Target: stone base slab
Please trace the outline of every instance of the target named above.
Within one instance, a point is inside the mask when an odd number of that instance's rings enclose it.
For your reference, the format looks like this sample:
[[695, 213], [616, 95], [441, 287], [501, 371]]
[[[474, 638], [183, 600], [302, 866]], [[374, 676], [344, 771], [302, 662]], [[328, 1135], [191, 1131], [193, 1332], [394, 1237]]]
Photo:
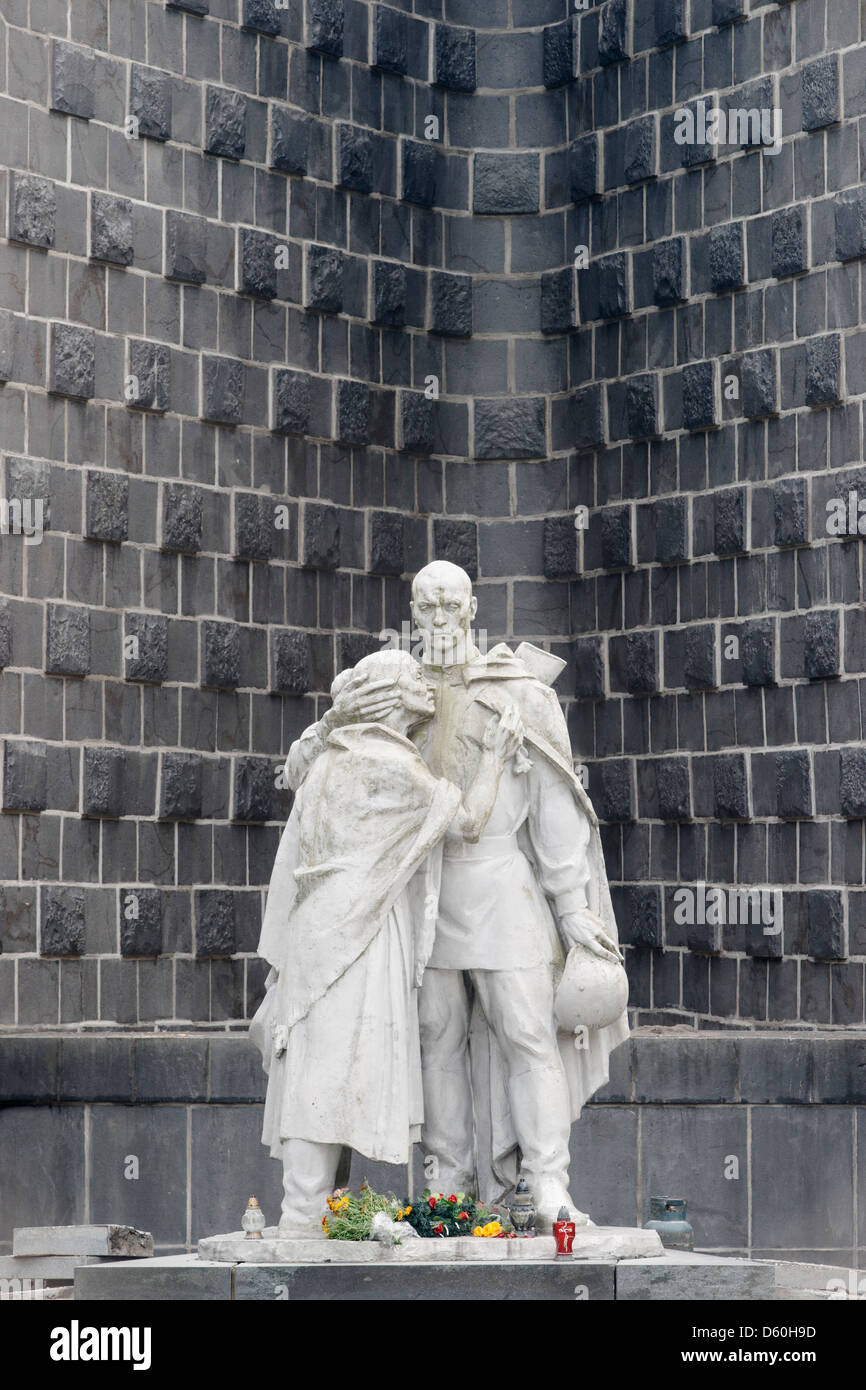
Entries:
[[[232, 1263], [185, 1255], [83, 1267], [75, 1272], [75, 1300], [112, 1301], [379, 1301], [490, 1301], [511, 1300], [589, 1302], [624, 1300], [700, 1300], [773, 1301], [776, 1282], [774, 1263], [669, 1251], [661, 1257], [600, 1261], [563, 1258], [437, 1261], [419, 1264], [385, 1261], [278, 1264]], [[484, 1244], [501, 1248], [506, 1242], [489, 1240]]]
[[[472, 1237], [426, 1238], [409, 1237], [392, 1246], [376, 1241], [344, 1241], [324, 1239], [280, 1239], [274, 1226], [265, 1229], [261, 1240], [247, 1239], [242, 1231], [204, 1238], [197, 1245], [201, 1260], [254, 1265], [335, 1264], [379, 1264], [508, 1263], [569, 1259], [557, 1255], [553, 1236], [510, 1239]], [[665, 1253], [656, 1230], [592, 1226], [578, 1230], [574, 1239], [573, 1258], [579, 1260], [611, 1260], [660, 1257]]]

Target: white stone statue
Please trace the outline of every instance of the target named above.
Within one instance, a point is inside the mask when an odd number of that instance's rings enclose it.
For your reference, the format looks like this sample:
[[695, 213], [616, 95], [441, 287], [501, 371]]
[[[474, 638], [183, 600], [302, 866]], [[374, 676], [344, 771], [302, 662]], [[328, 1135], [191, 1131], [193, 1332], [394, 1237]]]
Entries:
[[411, 1143], [420, 1137], [422, 1099], [416, 994], [433, 944], [439, 864], [446, 832], [462, 843], [476, 842], [492, 809], [503, 768], [519, 747], [523, 732], [515, 706], [487, 716], [475, 773], [464, 796], [456, 785], [430, 771], [407, 734], [434, 714], [433, 695], [417, 662], [404, 651], [385, 651], [369, 656], [334, 682], [335, 696], [351, 677], [354, 689], [389, 704], [377, 722], [350, 724], [334, 731], [300, 787], [276, 860], [259, 951], [274, 966], [274, 976], [252, 1028], [269, 1073], [263, 1139], [284, 1167], [284, 1197], [279, 1235], [299, 1238], [319, 1233], [326, 1196], [333, 1191], [344, 1145], [385, 1163], [408, 1163]]
[[[435, 1190], [476, 1192], [485, 1201], [497, 1200], [523, 1174], [537, 1203], [537, 1228], [547, 1231], [563, 1206], [585, 1225], [568, 1192], [569, 1132], [584, 1102], [608, 1079], [608, 1053], [628, 1035], [625, 1009], [605, 1026], [559, 1031], [555, 1018], [555, 991], [570, 947], [610, 964], [621, 961], [596, 817], [573, 768], [565, 719], [550, 683], [564, 663], [524, 643], [515, 654], [503, 643], [482, 657], [470, 638], [477, 604], [466, 572], [446, 562], [433, 562], [415, 577], [411, 612], [424, 642], [425, 709], [404, 709], [405, 691], [419, 676], [402, 675], [398, 687], [371, 678], [364, 662], [335, 680], [333, 707], [292, 746], [285, 771], [298, 796], [277, 857], [259, 950], [277, 973], [252, 1028], [271, 1070], [263, 1140], [283, 1156], [287, 1185], [283, 1230], [320, 1209], [343, 1143], [370, 1156], [405, 1162], [406, 1145], [386, 1116], [408, 1117], [412, 1139], [420, 1131], [427, 1176]], [[416, 818], [425, 806], [430, 838], [410, 861], [387, 933], [378, 926], [380, 899], [355, 891], [347, 920], [335, 896], [332, 912], [319, 910], [304, 936], [304, 871], [292, 878], [298, 829], [308, 799], [320, 801], [330, 834], [358, 834], [348, 882], [383, 890], [376, 859], [395, 832], [389, 820], [391, 770], [376, 779], [375, 765], [392, 746]], [[393, 1086], [411, 1086], [409, 1050], [415, 1047], [412, 992], [400, 1007], [399, 1044], [385, 1073], [359, 1066], [351, 1081], [330, 1060], [332, 1053], [346, 1068], [367, 1038], [390, 1029], [399, 989], [385, 990], [395, 940], [411, 955], [417, 983], [423, 1097], [394, 1104]], [[358, 1016], [357, 994], [347, 1012], [340, 1003], [342, 947], [348, 933], [383, 956], [368, 968], [372, 986], [359, 1035], [346, 1047], [344, 1016]], [[362, 817], [349, 807], [348, 787], [326, 781], [340, 748], [367, 759]], [[325, 1133], [312, 1122], [341, 1079], [359, 1119], [355, 1128]], [[307, 1014], [301, 1040], [292, 1042], [313, 978], [321, 1005], [314, 1029]], [[330, 1145], [327, 1159], [314, 1160], [309, 1141]], [[498, 771], [489, 809], [493, 735]], [[296, 941], [306, 941], [300, 963], [296, 963]]]

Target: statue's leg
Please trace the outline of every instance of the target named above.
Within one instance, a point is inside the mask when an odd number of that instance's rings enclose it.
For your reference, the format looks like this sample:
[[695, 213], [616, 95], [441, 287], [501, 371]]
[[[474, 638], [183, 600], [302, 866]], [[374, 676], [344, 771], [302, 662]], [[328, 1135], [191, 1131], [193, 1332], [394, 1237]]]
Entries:
[[342, 1148], [340, 1144], [324, 1144], [294, 1138], [281, 1141], [284, 1194], [278, 1235], [284, 1238], [302, 1238], [321, 1237], [323, 1233], [321, 1223], [326, 1211], [326, 1198], [334, 1189]]
[[425, 1180], [432, 1190], [473, 1192], [475, 1187], [474, 1131], [468, 1050], [469, 1002], [462, 972], [427, 968], [419, 994], [419, 1012], [424, 1110], [422, 1145], [425, 1158]]
[[554, 1018], [553, 976], [548, 966], [518, 970], [472, 972], [486, 1018], [501, 1048], [508, 1076], [508, 1092], [514, 1126], [522, 1156], [521, 1173], [534, 1195], [540, 1227], [548, 1229], [563, 1205], [579, 1223], [588, 1219], [573, 1206], [568, 1189], [569, 1175], [570, 1099], [568, 1085], [558, 1047]]

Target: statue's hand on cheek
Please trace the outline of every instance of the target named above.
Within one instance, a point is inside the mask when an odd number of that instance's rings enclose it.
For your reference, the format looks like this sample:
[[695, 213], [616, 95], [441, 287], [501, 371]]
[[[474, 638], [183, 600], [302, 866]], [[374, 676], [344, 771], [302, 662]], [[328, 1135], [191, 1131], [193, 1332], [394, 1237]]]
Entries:
[[376, 722], [387, 717], [400, 703], [399, 691], [392, 680], [367, 681], [359, 679], [349, 681], [336, 698], [334, 704], [325, 717], [327, 724], [334, 727], [358, 723]]

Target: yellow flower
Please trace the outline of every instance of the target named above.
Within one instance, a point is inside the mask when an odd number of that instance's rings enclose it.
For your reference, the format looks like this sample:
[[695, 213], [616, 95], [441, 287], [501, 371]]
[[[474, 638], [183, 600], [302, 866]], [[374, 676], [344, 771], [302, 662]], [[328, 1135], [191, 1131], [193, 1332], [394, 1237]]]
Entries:
[[404, 1212], [401, 1209], [396, 1212], [395, 1220], [398, 1221], [402, 1220]]
[[403, 1214], [405, 1216], [411, 1215], [412, 1208], [411, 1203], [404, 1208]]
[[497, 1237], [502, 1231], [502, 1227], [500, 1223], [494, 1220], [488, 1223], [483, 1227], [477, 1226], [471, 1234], [484, 1237]]
[[476, 1237], [482, 1237], [485, 1233], [481, 1226], [477, 1226], [472, 1230], [472, 1235]]

